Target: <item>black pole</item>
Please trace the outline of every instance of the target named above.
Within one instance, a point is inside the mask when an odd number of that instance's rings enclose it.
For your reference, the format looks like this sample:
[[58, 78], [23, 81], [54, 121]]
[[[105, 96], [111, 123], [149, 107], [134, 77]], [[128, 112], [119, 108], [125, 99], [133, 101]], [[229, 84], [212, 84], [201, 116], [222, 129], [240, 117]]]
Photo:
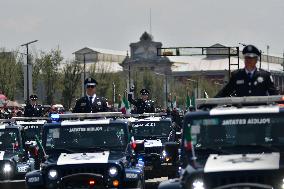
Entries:
[[114, 108], [115, 101], [116, 91], [116, 87], [114, 81], [113, 83], [113, 103], [112, 107]]
[[260, 69], [262, 66], [262, 51], [260, 49], [260, 60], [259, 58], [260, 64]]
[[85, 81], [86, 77], [86, 65], [85, 54], [83, 54], [83, 58], [84, 68], [84, 78], [83, 76], [84, 80], [83, 83]]
[[231, 73], [231, 58], [230, 60], [231, 57], [230, 53], [231, 49], [229, 46], [228, 50], [228, 54], [229, 64], [229, 74], [228, 75], [230, 79]]
[[131, 78], [130, 67], [130, 61], [128, 61], [128, 71], [129, 85], [129, 93], [131, 89], [131, 81], [130, 76]]
[[240, 60], [239, 53], [239, 47], [237, 47], [237, 51], [238, 59], [238, 71], [239, 69], [239, 58]]
[[26, 70], [27, 74], [27, 80], [26, 78], [27, 82], [27, 94], [26, 99], [27, 97], [27, 103], [29, 100], [29, 56], [28, 45], [26, 45], [27, 53], [27, 66]]
[[39, 40], [35, 40], [21, 45], [21, 46], [25, 46], [27, 51], [27, 55], [26, 53], [27, 59], [27, 69], [26, 67], [27, 75], [27, 94], [26, 99], [28, 104], [29, 98], [29, 94], [30, 96], [29, 91], [29, 52], [28, 45], [34, 43], [38, 41]]
[[198, 98], [199, 94], [199, 85], [197, 80], [196, 82], [197, 93], [197, 97], [195, 98]]
[[168, 80], [167, 75], [165, 75], [166, 87], [166, 109], [168, 106]]
[[284, 51], [283, 54], [283, 62], [282, 64], [283, 68], [283, 72], [284, 70]]

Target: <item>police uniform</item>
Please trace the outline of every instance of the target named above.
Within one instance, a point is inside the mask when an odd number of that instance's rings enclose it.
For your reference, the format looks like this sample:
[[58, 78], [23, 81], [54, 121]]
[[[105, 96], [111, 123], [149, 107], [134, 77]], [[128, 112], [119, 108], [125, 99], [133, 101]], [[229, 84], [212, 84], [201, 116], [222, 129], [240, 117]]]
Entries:
[[[224, 97], [235, 96], [239, 97], [248, 96], [261, 96], [274, 95], [278, 95], [279, 93], [274, 84], [273, 79], [270, 73], [264, 70], [256, 68], [254, 71], [250, 72], [244, 68], [244, 69], [237, 70], [233, 72], [232, 73], [229, 83], [215, 96], [218, 97]], [[251, 45], [247, 45], [243, 50], [244, 57], [245, 56], [256, 57], [261, 55], [261, 54], [257, 48]]]
[[[128, 101], [136, 107], [136, 112], [137, 114], [150, 113], [155, 113], [154, 101], [150, 100], [146, 100], [140, 99], [142, 98], [134, 100], [132, 97], [132, 94], [128, 94]], [[142, 89], [140, 92], [141, 95], [149, 95], [149, 91], [146, 89]]]
[[[90, 97], [86, 95], [87, 96], [85, 96], [81, 98], [76, 101], [76, 104], [73, 110], [73, 113], [91, 113], [104, 112], [108, 111], [107, 103], [107, 99], [103, 97], [95, 96], [94, 98], [90, 99]], [[94, 85], [96, 86], [98, 84], [96, 80], [92, 78], [87, 78], [84, 83], [85, 85], [85, 86], [90, 85]]]
[[[43, 107], [40, 105], [38, 104], [32, 105], [30, 102], [26, 104], [24, 111], [24, 116], [27, 117], [42, 117], [43, 115]], [[37, 95], [33, 94], [34, 95], [30, 95], [30, 100], [36, 100], [38, 99]]]

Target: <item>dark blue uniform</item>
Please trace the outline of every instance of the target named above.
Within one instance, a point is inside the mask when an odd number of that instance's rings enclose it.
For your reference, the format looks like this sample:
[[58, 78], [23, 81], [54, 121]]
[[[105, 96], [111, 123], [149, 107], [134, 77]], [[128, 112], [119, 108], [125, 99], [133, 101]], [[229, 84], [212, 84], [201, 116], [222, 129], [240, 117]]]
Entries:
[[[76, 101], [76, 104], [73, 110], [73, 113], [92, 113], [103, 112], [107, 112], [108, 110], [107, 103], [107, 99], [97, 96], [93, 99], [93, 96], [91, 100], [87, 95], [81, 98]], [[93, 78], [89, 77], [90, 78], [85, 79], [84, 83], [86, 87], [86, 89], [90, 88], [92, 90], [97, 86], [98, 82]], [[92, 93], [94, 92], [93, 90]], [[87, 93], [88, 95], [88, 92]]]
[[[128, 101], [135, 106], [136, 109], [135, 113], [139, 114], [148, 113], [155, 113], [154, 101], [150, 100], [145, 100], [145, 101], [142, 99], [138, 99], [134, 100], [132, 96], [132, 94], [128, 94]], [[149, 91], [146, 89], [142, 89], [140, 92], [141, 95], [147, 95], [147, 96], [149, 95]]]
[[90, 113], [103, 112], [107, 112], [108, 110], [107, 104], [107, 100], [104, 98], [100, 97], [96, 97], [93, 102], [90, 101], [87, 96], [84, 96], [76, 101], [76, 104], [73, 110], [73, 113]]
[[132, 95], [131, 97], [129, 96], [131, 98], [128, 98], [129, 102], [135, 106], [136, 108], [136, 112], [137, 114], [150, 113], [155, 113], [154, 102], [155, 101], [149, 100], [147, 100], [145, 101], [141, 99], [135, 99], [137, 100], [132, 99]]
[[36, 104], [38, 105], [32, 105], [29, 103], [27, 104], [26, 105], [24, 112], [24, 116], [27, 117], [42, 117], [43, 115], [43, 106]]
[[235, 96], [239, 97], [248, 96], [261, 96], [274, 95], [278, 95], [279, 93], [274, 84], [272, 77], [270, 73], [264, 70], [260, 69], [256, 69], [253, 74], [254, 75], [250, 76], [247, 74], [245, 69], [239, 69], [241, 70], [234, 71], [229, 82], [216, 96], [217, 97], [226, 97]]
[[24, 111], [24, 116], [27, 117], [42, 117], [43, 115], [43, 106], [38, 104], [36, 103], [38, 102], [36, 102], [38, 98], [37, 95], [33, 94], [31, 95], [30, 96], [30, 100], [33, 101], [34, 101], [33, 106], [29, 101], [26, 105]]

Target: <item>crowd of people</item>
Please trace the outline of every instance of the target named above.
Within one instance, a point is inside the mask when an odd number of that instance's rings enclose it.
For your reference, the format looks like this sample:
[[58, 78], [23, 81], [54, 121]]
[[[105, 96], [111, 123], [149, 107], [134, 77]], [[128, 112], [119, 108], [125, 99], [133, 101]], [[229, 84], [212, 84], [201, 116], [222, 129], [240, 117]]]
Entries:
[[34, 95], [30, 95], [29, 102], [25, 104], [11, 103], [13, 105], [9, 105], [9, 102], [13, 102], [6, 99], [1, 99], [0, 112], [0, 119], [9, 119], [13, 117], [47, 117], [51, 114], [58, 113], [64, 113], [65, 111], [64, 107], [60, 104], [56, 104], [51, 106], [49, 105], [42, 105], [38, 104], [38, 99], [37, 95], [33, 94]]

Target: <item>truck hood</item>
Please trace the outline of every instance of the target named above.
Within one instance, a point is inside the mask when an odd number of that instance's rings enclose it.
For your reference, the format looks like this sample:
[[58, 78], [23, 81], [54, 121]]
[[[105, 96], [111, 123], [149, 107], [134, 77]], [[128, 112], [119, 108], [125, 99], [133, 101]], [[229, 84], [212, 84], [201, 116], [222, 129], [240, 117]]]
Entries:
[[249, 154], [240, 154], [226, 155], [210, 154], [206, 162], [204, 167], [204, 171], [205, 173], [216, 172], [237, 171], [262, 170], [272, 170], [279, 169], [280, 167], [280, 153], [276, 152], [271, 153]]

